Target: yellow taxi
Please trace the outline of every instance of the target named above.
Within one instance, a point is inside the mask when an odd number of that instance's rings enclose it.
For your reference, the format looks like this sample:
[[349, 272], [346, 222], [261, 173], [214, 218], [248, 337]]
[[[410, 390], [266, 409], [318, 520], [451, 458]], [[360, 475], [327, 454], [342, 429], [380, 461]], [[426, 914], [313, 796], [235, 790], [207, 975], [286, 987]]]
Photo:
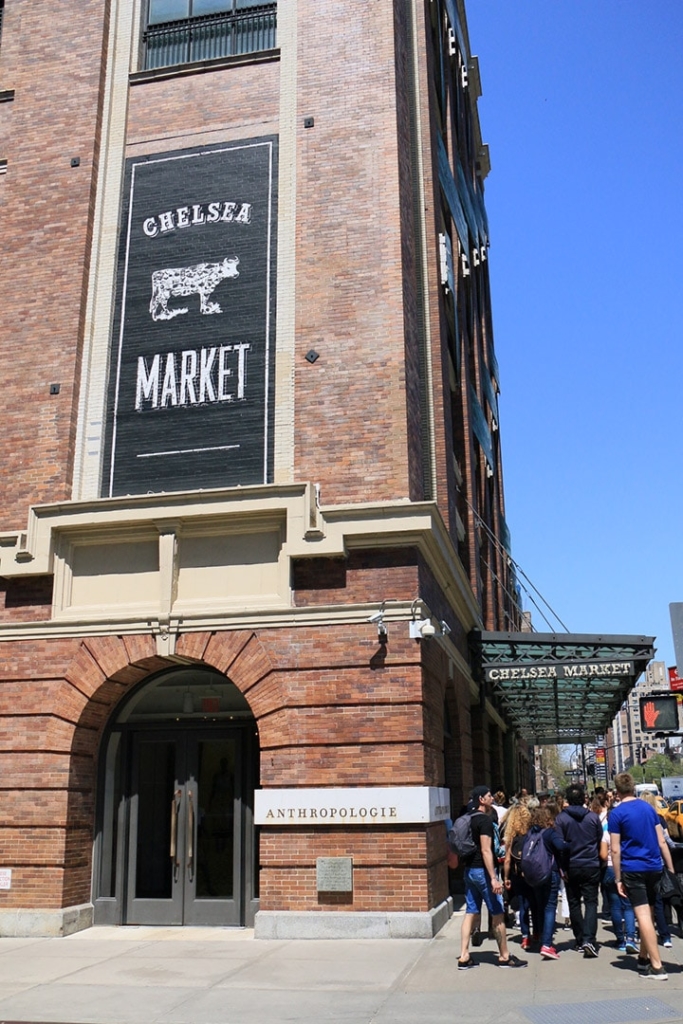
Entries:
[[670, 836], [674, 841], [683, 842], [683, 800], [674, 801], [662, 812], [660, 812], [668, 830]]

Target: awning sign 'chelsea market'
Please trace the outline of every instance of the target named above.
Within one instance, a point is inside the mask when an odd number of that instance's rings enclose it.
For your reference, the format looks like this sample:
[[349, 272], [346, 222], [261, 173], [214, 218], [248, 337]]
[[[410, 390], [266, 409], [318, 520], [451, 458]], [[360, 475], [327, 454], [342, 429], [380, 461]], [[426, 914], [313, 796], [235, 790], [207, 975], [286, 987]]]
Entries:
[[275, 326], [276, 182], [277, 139], [269, 137], [128, 160], [119, 259], [117, 300], [110, 361], [106, 445], [102, 490], [104, 496], [266, 483], [272, 479]]

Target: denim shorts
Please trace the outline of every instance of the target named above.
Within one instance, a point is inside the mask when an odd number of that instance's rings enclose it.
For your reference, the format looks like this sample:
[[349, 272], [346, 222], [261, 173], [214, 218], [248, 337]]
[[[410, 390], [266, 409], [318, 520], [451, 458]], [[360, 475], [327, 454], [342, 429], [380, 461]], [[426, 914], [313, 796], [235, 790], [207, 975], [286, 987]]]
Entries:
[[464, 874], [466, 905], [466, 913], [477, 914], [481, 911], [482, 901], [485, 903], [491, 915], [504, 915], [504, 905], [502, 896], [493, 893], [488, 874], [484, 868], [466, 868]]

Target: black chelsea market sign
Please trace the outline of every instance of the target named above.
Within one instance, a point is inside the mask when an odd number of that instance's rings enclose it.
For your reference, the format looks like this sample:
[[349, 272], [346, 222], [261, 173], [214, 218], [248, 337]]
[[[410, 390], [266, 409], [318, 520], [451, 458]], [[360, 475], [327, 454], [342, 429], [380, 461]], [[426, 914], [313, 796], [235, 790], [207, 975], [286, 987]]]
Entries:
[[277, 139], [269, 137], [131, 159], [126, 162], [126, 182], [119, 257], [116, 309], [112, 339], [102, 494], [108, 496], [267, 483], [272, 479], [275, 319], [274, 313], [277, 204]]

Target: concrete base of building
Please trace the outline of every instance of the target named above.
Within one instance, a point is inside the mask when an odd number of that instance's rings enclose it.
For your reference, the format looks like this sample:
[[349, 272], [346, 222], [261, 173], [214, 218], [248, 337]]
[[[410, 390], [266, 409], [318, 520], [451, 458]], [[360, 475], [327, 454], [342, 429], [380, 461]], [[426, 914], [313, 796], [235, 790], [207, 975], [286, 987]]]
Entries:
[[65, 936], [93, 926], [93, 905], [89, 903], [80, 905], [56, 909], [8, 909], [0, 910], [0, 937], [54, 937]]
[[337, 912], [258, 911], [255, 918], [255, 939], [382, 939], [433, 938], [448, 921], [453, 912], [451, 897], [428, 912]]

